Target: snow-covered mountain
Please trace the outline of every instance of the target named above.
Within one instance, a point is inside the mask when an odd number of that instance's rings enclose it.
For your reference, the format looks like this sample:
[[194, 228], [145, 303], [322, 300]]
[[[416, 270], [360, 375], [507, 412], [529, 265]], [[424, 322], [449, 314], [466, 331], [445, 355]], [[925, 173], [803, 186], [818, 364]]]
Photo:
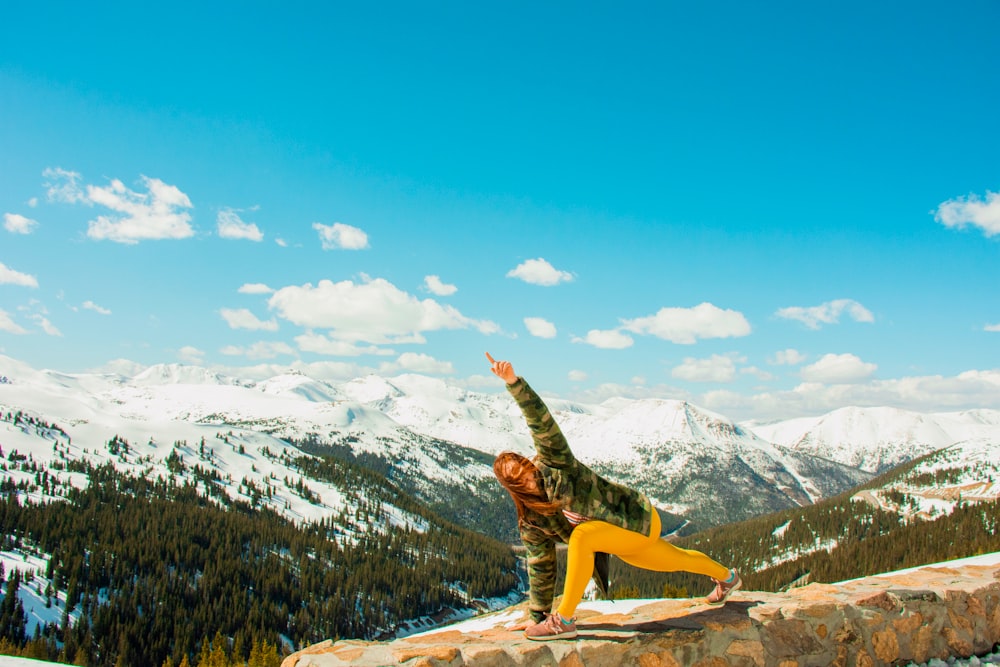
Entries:
[[952, 413], [937, 413], [927, 414], [889, 407], [866, 408], [846, 407], [818, 417], [794, 419], [770, 424], [746, 426], [762, 438], [800, 452], [824, 457], [871, 472], [883, 472], [899, 464], [962, 441], [977, 438], [991, 438], [1000, 442], [1000, 411], [984, 409]]
[[[69, 374], [37, 369], [0, 355], [0, 413], [24, 411], [37, 420], [58, 425], [66, 435], [60, 457], [107, 457], [107, 442], [116, 435], [131, 444], [131, 459], [114, 463], [157, 471], [174, 449], [216, 465], [237, 496], [248, 488], [263, 488], [292, 475], [280, 453], [303, 454], [294, 445], [311, 444], [313, 454], [338, 449], [384, 462], [387, 473], [425, 502], [443, 504], [493, 485], [489, 456], [505, 449], [531, 453], [531, 439], [518, 408], [500, 385], [493, 393], [472, 392], [437, 379], [412, 374], [386, 378], [371, 375], [336, 385], [292, 372], [258, 382], [224, 376], [194, 366], [153, 365], [131, 377], [119, 374]], [[685, 401], [612, 399], [596, 405], [551, 398], [545, 399], [579, 459], [604, 474], [645, 491], [661, 507], [705, 527], [824, 498], [868, 480], [875, 471], [974, 436], [1000, 438], [1000, 412], [987, 410], [929, 415], [885, 408], [845, 408], [820, 417], [763, 425], [742, 425]], [[271, 493], [271, 505], [299, 519], [323, 517], [341, 509], [342, 494], [312, 482], [321, 500], [308, 502], [294, 493]], [[0, 446], [31, 452], [38, 462], [53, 460], [53, 442], [29, 444], [24, 431], [8, 420], [0, 430]]]

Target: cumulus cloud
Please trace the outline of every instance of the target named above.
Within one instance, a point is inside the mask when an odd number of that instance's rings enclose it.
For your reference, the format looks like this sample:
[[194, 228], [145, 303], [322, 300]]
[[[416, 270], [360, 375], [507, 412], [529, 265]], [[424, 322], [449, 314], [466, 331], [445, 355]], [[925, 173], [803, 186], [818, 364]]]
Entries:
[[568, 379], [573, 382], [583, 382], [587, 380], [589, 376], [585, 371], [579, 370], [571, 370], [568, 374]]
[[642, 334], [650, 334], [677, 344], [693, 344], [699, 339], [739, 337], [749, 335], [752, 329], [743, 314], [737, 311], [720, 308], [710, 303], [704, 302], [692, 308], [661, 308], [655, 315], [622, 321], [622, 328], [633, 333]]
[[4, 218], [4, 227], [8, 232], [26, 235], [31, 233], [39, 223], [20, 214], [9, 213], [5, 213]]
[[530, 334], [537, 337], [548, 339], [555, 338], [557, 334], [557, 330], [554, 324], [542, 318], [534, 317], [526, 317], [523, 321]]
[[380, 373], [393, 373], [402, 371], [425, 374], [446, 375], [454, 374], [454, 368], [451, 362], [440, 361], [428, 355], [421, 353], [406, 352], [400, 355], [395, 362], [381, 364]]
[[111, 315], [111, 310], [104, 308], [89, 300], [86, 300], [82, 305], [83, 308], [96, 312], [102, 315]]
[[809, 328], [815, 330], [820, 328], [821, 324], [831, 324], [838, 323], [842, 314], [847, 313], [854, 321], [869, 323], [874, 322], [874, 317], [872, 313], [858, 302], [850, 299], [838, 299], [811, 307], [791, 307], [781, 308], [775, 313], [778, 317], [800, 321]]
[[1000, 323], [996, 323], [998, 324], [994, 324], [986, 325], [984, 328], [985, 331], [990, 332], [1000, 332]]
[[858, 382], [872, 375], [877, 368], [876, 364], [863, 362], [858, 356], [849, 353], [841, 354], [828, 353], [813, 364], [803, 367], [800, 373], [804, 381], [828, 384], [841, 384]]
[[182, 346], [177, 352], [177, 358], [183, 363], [195, 365], [201, 365], [204, 361], [204, 351], [192, 346]]
[[934, 214], [935, 220], [949, 228], [963, 228], [969, 225], [980, 228], [987, 237], [991, 237], [1000, 233], [1000, 193], [987, 191], [985, 198], [981, 199], [975, 194], [946, 201], [939, 205]]
[[274, 290], [265, 284], [259, 283], [247, 283], [238, 288], [238, 292], [244, 294], [269, 294], [274, 292]]
[[806, 357], [805, 355], [794, 349], [789, 348], [777, 352], [767, 361], [773, 365], [798, 365], [805, 361]]
[[425, 277], [424, 281], [426, 289], [437, 296], [449, 296], [457, 292], [458, 288], [454, 285], [443, 283], [438, 275], [429, 275]]
[[301, 351], [332, 356], [344, 356], [351, 357], [365, 355], [374, 355], [389, 356], [396, 353], [392, 350], [372, 345], [358, 345], [352, 342], [332, 339], [324, 335], [310, 331], [295, 337], [295, 341]]
[[74, 204], [79, 203], [90, 204], [83, 188], [80, 186], [81, 174], [57, 167], [44, 169], [42, 176], [46, 179], [44, 184], [48, 201], [53, 202]]
[[0, 331], [4, 331], [8, 333], [20, 335], [27, 334], [28, 331], [14, 322], [8, 313], [2, 309], [0, 309]]
[[221, 209], [217, 215], [217, 231], [219, 236], [225, 239], [248, 240], [259, 242], [264, 238], [262, 233], [256, 224], [243, 221], [239, 215], [234, 209]]
[[10, 284], [28, 287], [38, 287], [38, 281], [34, 276], [11, 269], [0, 261], [0, 284]]
[[258, 318], [248, 309], [233, 309], [223, 308], [218, 312], [232, 329], [240, 329], [255, 330], [274, 331], [278, 330], [278, 324], [276, 320], [272, 319], [267, 321], [263, 321]]
[[133, 245], [144, 240], [182, 239], [192, 236], [194, 232], [190, 224], [191, 215], [185, 210], [193, 207], [190, 198], [176, 187], [158, 179], [142, 176], [141, 181], [147, 192], [139, 192], [128, 189], [120, 180], [115, 179], [106, 187], [87, 186], [87, 197], [91, 202], [114, 211], [118, 215], [101, 215], [89, 222], [87, 235], [91, 238]]
[[578, 343], [584, 343], [602, 349], [624, 349], [633, 345], [634, 341], [631, 337], [616, 329], [610, 330], [597, 330], [595, 329], [588, 332], [584, 338], [574, 337], [571, 342]]
[[289, 344], [282, 342], [274, 342], [260, 341], [248, 346], [241, 346], [231, 345], [223, 347], [220, 351], [224, 354], [230, 356], [243, 356], [249, 359], [257, 360], [260, 359], [270, 359], [279, 356], [296, 355], [295, 351]]
[[345, 249], [353, 250], [368, 248], [368, 236], [363, 230], [349, 225], [337, 222], [332, 225], [324, 225], [317, 222], [311, 226], [318, 232], [323, 250]]
[[736, 372], [735, 360], [730, 356], [715, 354], [708, 358], [701, 359], [688, 357], [682, 363], [671, 370], [672, 377], [693, 382], [721, 382], [726, 383], [730, 382], [735, 378]]
[[498, 333], [499, 327], [491, 321], [471, 319], [453, 307], [443, 305], [431, 299], [420, 300], [383, 279], [367, 279], [359, 284], [349, 280], [335, 283], [329, 280], [322, 280], [316, 285], [287, 286], [276, 291], [269, 299], [268, 305], [280, 317], [307, 329], [327, 329], [332, 339], [351, 342], [368, 342], [376, 345], [425, 342], [423, 333], [444, 329], [475, 329], [485, 334]]
[[505, 276], [519, 279], [530, 284], [546, 286], [552, 286], [564, 282], [573, 281], [573, 275], [568, 272], [555, 269], [549, 262], [542, 258], [527, 260], [508, 272]]

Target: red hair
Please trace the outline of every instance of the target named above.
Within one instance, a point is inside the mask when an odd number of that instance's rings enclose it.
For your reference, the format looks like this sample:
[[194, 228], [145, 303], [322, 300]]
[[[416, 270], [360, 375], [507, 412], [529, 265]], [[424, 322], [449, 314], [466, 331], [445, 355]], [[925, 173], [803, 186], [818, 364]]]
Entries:
[[543, 515], [549, 516], [559, 511], [561, 504], [548, 500], [544, 494], [541, 473], [531, 460], [514, 452], [503, 452], [496, 457], [493, 466], [494, 473], [501, 484], [510, 494], [514, 502], [520, 523], [524, 521], [526, 509], [530, 509]]

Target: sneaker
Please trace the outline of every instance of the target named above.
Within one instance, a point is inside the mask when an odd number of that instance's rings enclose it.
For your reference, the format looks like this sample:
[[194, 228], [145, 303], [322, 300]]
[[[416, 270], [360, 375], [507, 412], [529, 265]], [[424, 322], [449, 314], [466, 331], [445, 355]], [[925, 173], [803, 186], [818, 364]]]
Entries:
[[713, 605], [723, 605], [732, 593], [741, 588], [742, 582], [739, 573], [732, 569], [730, 571], [731, 575], [728, 581], [723, 581], [712, 579], [716, 585], [715, 589], [706, 597], [707, 603]]
[[530, 640], [541, 641], [576, 638], [578, 635], [574, 618], [567, 621], [563, 619], [558, 612], [553, 612], [543, 621], [528, 627], [524, 632], [525, 637]]

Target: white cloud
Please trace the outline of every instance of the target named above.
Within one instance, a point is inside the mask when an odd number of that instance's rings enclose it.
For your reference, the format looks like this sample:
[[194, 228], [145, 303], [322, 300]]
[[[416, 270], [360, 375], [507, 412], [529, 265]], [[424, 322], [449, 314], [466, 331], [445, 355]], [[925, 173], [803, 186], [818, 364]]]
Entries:
[[57, 168], [46, 168], [43, 172], [43, 177], [48, 179], [45, 183], [47, 199], [53, 202], [76, 204], [81, 203], [89, 204], [86, 194], [79, 184], [81, 177], [79, 173], [55, 167]]
[[584, 338], [574, 337], [571, 342], [578, 343], [585, 343], [601, 349], [624, 349], [632, 346], [634, 341], [631, 337], [618, 330], [597, 330], [595, 329], [588, 332]]
[[542, 318], [534, 317], [526, 317], [523, 321], [528, 331], [534, 336], [547, 339], [555, 338], [557, 334], [557, 330], [554, 324]]
[[0, 309], [0, 330], [9, 333], [21, 335], [29, 333], [28, 331], [13, 321], [8, 313], [2, 309]]
[[249, 240], [257, 242], [261, 242], [264, 236], [256, 224], [244, 222], [235, 210], [229, 208], [220, 210], [217, 216], [217, 230], [220, 237], [226, 239]]
[[259, 283], [246, 283], [239, 288], [237, 292], [244, 294], [269, 294], [274, 292], [274, 290], [265, 284]]
[[62, 337], [62, 334], [57, 327], [54, 326], [48, 318], [41, 314], [35, 314], [28, 316], [32, 319], [37, 322], [37, 323], [47, 335], [58, 337]]
[[771, 373], [755, 366], [750, 366], [739, 369], [741, 375], [751, 375], [762, 381], [767, 381], [774, 380], [775, 376]]
[[990, 332], [1000, 332], [1000, 323], [996, 323], [998, 324], [994, 324], [986, 325], [984, 328], [985, 331]]
[[221, 308], [219, 313], [232, 329], [262, 330], [267, 331], [275, 331], [279, 328], [276, 320], [272, 319], [267, 321], [263, 321], [259, 319], [248, 309], [235, 309]]
[[981, 408], [1000, 409], [1000, 370], [970, 370], [951, 377], [937, 375], [910, 377], [886, 380], [872, 380], [866, 383], [828, 385], [814, 382], [805, 382], [790, 390], [764, 393], [749, 396], [726, 390], [708, 392], [697, 399], [698, 404], [738, 420], [751, 419], [764, 420], [785, 419], [810, 415], [815, 416], [849, 405], [864, 407], [890, 406], [922, 412], [954, 411]]
[[185, 209], [193, 208], [190, 199], [175, 186], [169, 185], [158, 179], [141, 176], [142, 182], [148, 192], [143, 193], [130, 190], [119, 180], [115, 179], [106, 187], [86, 186], [89, 201], [115, 211], [118, 215], [106, 216], [102, 215], [89, 222], [87, 235], [91, 238], [133, 245], [144, 240], [181, 239], [191, 237], [194, 233], [190, 223], [190, 215]]
[[204, 351], [192, 346], [184, 346], [177, 351], [177, 356], [180, 361], [187, 364], [200, 365], [204, 363]]
[[110, 315], [111, 311], [98, 305], [91, 301], [87, 300], [82, 304], [82, 308], [94, 311], [102, 315]]
[[570, 381], [575, 382], [585, 382], [589, 377], [588, 373], [584, 371], [580, 370], [570, 370], [567, 376]]
[[717, 354], [707, 358], [698, 359], [689, 357], [684, 359], [683, 363], [672, 369], [671, 376], [675, 378], [693, 382], [730, 382], [734, 379], [736, 372], [735, 360], [731, 357]]
[[777, 352], [767, 361], [773, 365], [798, 365], [805, 361], [806, 357], [805, 355], [794, 349], [789, 348]]
[[36, 208], [38, 204], [38, 200], [37, 197], [33, 197], [28, 200], [27, 201], [27, 205], [31, 208]]
[[6, 230], [12, 233], [23, 234], [30, 234], [39, 223], [20, 214], [9, 213], [5, 213], [4, 218], [4, 226]]
[[458, 288], [454, 285], [443, 283], [438, 275], [427, 275], [424, 280], [426, 288], [433, 294], [440, 296], [449, 296], [457, 292]]
[[804, 381], [829, 384], [847, 384], [860, 381], [870, 376], [877, 368], [876, 364], [863, 362], [858, 356], [849, 353], [841, 354], [828, 353], [822, 357], [816, 362], [801, 369], [800, 374]]
[[568, 282], [573, 280], [573, 275], [568, 272], [555, 269], [549, 262], [541, 258], [527, 260], [508, 272], [505, 276], [516, 278], [531, 284], [546, 286], [552, 286], [562, 282]]
[[973, 193], [966, 198], [959, 197], [940, 204], [935, 213], [935, 220], [948, 227], [961, 229], [968, 225], [981, 228], [987, 237], [991, 237], [1000, 233], [1000, 193], [987, 191], [985, 199], [981, 199]]
[[280, 317], [305, 328], [330, 330], [329, 335], [336, 340], [377, 344], [424, 343], [424, 332], [446, 329], [475, 329], [485, 334], [497, 333], [500, 329], [495, 323], [466, 317], [453, 307], [443, 305], [431, 299], [421, 300], [399, 289], [385, 279], [366, 279], [362, 284], [347, 280], [335, 283], [329, 280], [322, 280], [317, 285], [287, 286], [276, 291], [270, 298], [268, 304]]
[[781, 308], [775, 313], [778, 317], [800, 321], [811, 329], [819, 329], [821, 324], [831, 324], [838, 323], [841, 315], [845, 312], [855, 321], [869, 323], [874, 322], [874, 315], [858, 302], [850, 299], [838, 299], [811, 307], [791, 307]]
[[428, 355], [420, 353], [407, 352], [400, 355], [395, 362], [381, 364], [380, 373], [391, 373], [402, 371], [426, 374], [447, 375], [454, 374], [454, 368], [451, 362], [439, 361]]
[[38, 287], [38, 280], [33, 276], [11, 269], [0, 261], [0, 284], [10, 284], [29, 287]]
[[332, 356], [344, 356], [351, 357], [367, 355], [389, 356], [396, 353], [392, 350], [372, 345], [360, 346], [352, 342], [332, 339], [324, 335], [310, 331], [295, 337], [295, 341], [301, 351]]
[[740, 337], [750, 335], [751, 327], [742, 313], [732, 310], [724, 310], [710, 303], [704, 302], [692, 308], [661, 308], [655, 315], [622, 321], [622, 328], [637, 334], [650, 334], [677, 344], [694, 344], [698, 339]]
[[269, 359], [284, 355], [295, 356], [296, 352], [291, 346], [283, 342], [273, 342], [261, 341], [248, 346], [241, 346], [231, 345], [223, 347], [220, 351], [223, 354], [230, 356], [244, 356], [250, 359]]
[[342, 249], [354, 250], [368, 248], [368, 235], [361, 229], [339, 222], [329, 226], [316, 222], [312, 226], [319, 234], [323, 250]]

